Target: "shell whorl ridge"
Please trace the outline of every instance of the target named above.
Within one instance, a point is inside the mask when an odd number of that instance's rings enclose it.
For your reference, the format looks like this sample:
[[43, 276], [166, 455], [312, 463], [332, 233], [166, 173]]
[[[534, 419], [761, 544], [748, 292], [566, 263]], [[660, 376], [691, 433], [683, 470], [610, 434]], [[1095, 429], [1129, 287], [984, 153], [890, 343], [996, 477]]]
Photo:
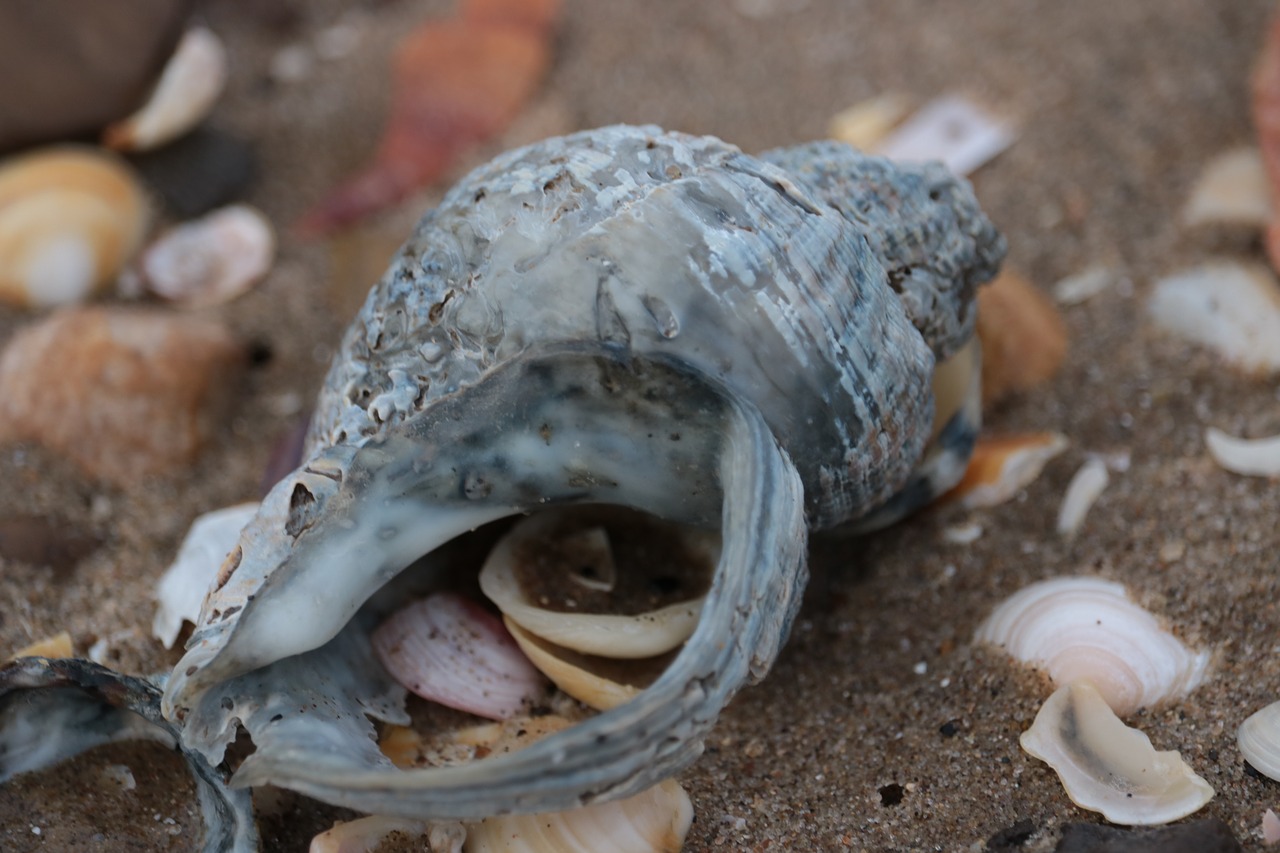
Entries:
[[[183, 722], [183, 739], [215, 763], [242, 725], [256, 746], [232, 784], [277, 784], [371, 813], [460, 818], [560, 808], [637, 793], [692, 762], [721, 709], [744, 683], [764, 677], [787, 634], [804, 586], [806, 532], [867, 518], [879, 524], [919, 504], [967, 452], [976, 421], [976, 369], [963, 406], [931, 440], [934, 362], [970, 342], [973, 288], [998, 265], [1004, 246], [963, 182], [931, 166], [901, 168], [830, 143], [751, 157], [716, 139], [621, 125], [544, 141], [506, 154], [466, 176], [422, 221], [373, 290], [342, 342], [318, 402], [302, 467], [274, 487], [219, 574], [191, 640], [165, 691], [165, 715]], [[401, 771], [376, 749], [370, 717], [405, 724], [404, 693], [374, 660], [367, 633], [401, 583], [451, 571], [438, 547], [483, 523], [556, 503], [611, 503], [721, 532], [721, 552], [695, 631], [659, 679], [628, 702], [517, 752], [463, 767]]]
[[468, 175], [420, 223], [349, 328], [319, 399], [309, 448], [364, 441], [477, 380], [496, 364], [519, 357], [535, 343], [596, 341], [638, 355], [672, 359], [722, 382], [758, 407], [802, 473], [810, 526], [824, 528], [861, 516], [896, 492], [922, 452], [931, 415], [929, 348], [944, 359], [972, 336], [975, 286], [992, 276], [1003, 254], [1003, 240], [980, 211], [969, 187], [936, 164], [904, 168], [836, 143], [815, 143], [752, 157], [717, 139], [664, 132], [655, 127], [616, 126], [548, 140], [505, 154]]

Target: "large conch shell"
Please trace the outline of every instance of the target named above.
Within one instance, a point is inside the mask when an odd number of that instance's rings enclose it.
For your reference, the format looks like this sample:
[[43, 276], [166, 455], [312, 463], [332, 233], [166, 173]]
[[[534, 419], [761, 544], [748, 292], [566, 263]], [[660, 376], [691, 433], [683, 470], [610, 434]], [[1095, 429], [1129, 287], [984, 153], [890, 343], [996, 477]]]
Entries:
[[[899, 167], [830, 142], [751, 157], [716, 139], [619, 125], [545, 141], [504, 155], [471, 173], [423, 218], [347, 332], [319, 400], [303, 465], [274, 488], [223, 567], [165, 694], [165, 714], [184, 723], [184, 740], [214, 760], [244, 726], [256, 747], [231, 780], [233, 785], [272, 783], [363, 811], [415, 817], [478, 818], [505, 812], [558, 810], [638, 793], [691, 763], [721, 709], [745, 682], [764, 677], [787, 634], [804, 585], [806, 533], [877, 513], [877, 524], [898, 517], [954, 483], [976, 429], [976, 405], [959, 407], [933, 440], [932, 371], [972, 338], [974, 288], [993, 275], [1004, 243], [979, 210], [968, 186], [939, 166]], [[372, 659], [368, 630], [398, 600], [397, 586], [451, 571], [435, 549], [486, 522], [551, 504], [612, 503], [720, 531], [724, 543], [697, 628], [662, 676], [632, 700], [519, 751], [456, 767], [400, 770], [376, 748], [368, 716], [405, 725], [404, 693]]]

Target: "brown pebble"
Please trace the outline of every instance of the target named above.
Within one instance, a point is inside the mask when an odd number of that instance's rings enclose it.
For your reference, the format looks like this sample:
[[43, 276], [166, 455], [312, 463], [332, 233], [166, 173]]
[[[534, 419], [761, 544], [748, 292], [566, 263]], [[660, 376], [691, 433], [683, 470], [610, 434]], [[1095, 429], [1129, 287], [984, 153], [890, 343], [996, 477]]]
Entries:
[[1098, 824], [1075, 823], [1065, 826], [1062, 838], [1055, 849], [1055, 853], [1232, 853], [1243, 849], [1225, 822], [1215, 818], [1209, 818], [1148, 830], [1130, 830]]
[[0, 87], [0, 152], [39, 142], [73, 138], [129, 114], [145, 100], [151, 85], [174, 48], [189, 10], [189, 0], [43, 0], [37, 3], [0, 3], [0, 79], [23, 84]]
[[67, 524], [37, 515], [17, 515], [0, 520], [0, 558], [7, 560], [51, 568], [56, 576], [63, 576], [101, 545], [101, 540], [90, 534], [69, 528]]
[[1033, 285], [1016, 273], [1007, 271], [978, 293], [977, 333], [982, 343], [982, 396], [984, 404], [992, 403], [1012, 393], [1027, 390], [1048, 379], [1056, 372], [1065, 355], [1067, 342], [1065, 326], [1054, 304]]
[[29, 441], [72, 459], [90, 478], [126, 487], [147, 475], [166, 473], [193, 460], [232, 397], [246, 359], [244, 349], [223, 325], [209, 320], [148, 310], [92, 307], [63, 310], [18, 331], [0, 356], [0, 442]]

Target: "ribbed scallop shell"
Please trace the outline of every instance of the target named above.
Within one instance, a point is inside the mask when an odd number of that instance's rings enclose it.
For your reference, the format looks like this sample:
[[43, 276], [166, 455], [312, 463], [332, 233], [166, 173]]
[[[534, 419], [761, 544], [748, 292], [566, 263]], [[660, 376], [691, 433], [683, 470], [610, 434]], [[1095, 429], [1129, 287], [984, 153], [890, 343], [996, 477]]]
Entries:
[[1276, 702], [1261, 709], [1250, 716], [1239, 728], [1237, 738], [1240, 750], [1245, 759], [1254, 769], [1272, 779], [1280, 781], [1280, 702]]
[[1160, 626], [1156, 618], [1128, 599], [1123, 585], [1094, 577], [1062, 577], [1036, 583], [1024, 588], [1001, 603], [978, 629], [976, 640], [997, 645], [1019, 661], [1044, 668], [1056, 685], [1063, 685], [1079, 680], [1091, 681], [1117, 714], [1123, 716], [1190, 692], [1205, 676], [1209, 661], [1208, 652], [1190, 650]]

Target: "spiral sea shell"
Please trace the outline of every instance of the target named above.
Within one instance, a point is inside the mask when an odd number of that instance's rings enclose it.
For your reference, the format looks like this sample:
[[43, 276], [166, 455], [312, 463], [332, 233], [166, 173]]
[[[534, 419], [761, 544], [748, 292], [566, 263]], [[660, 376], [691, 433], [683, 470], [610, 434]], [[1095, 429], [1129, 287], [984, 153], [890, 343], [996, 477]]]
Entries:
[[[718, 712], [744, 682], [764, 676], [787, 634], [803, 588], [806, 532], [861, 519], [892, 520], [956, 482], [976, 430], [976, 405], [961, 405], [934, 434], [931, 383], [935, 363], [961, 350], [973, 334], [973, 290], [994, 273], [1004, 246], [963, 183], [938, 166], [900, 168], [833, 143], [818, 143], [752, 157], [716, 139], [620, 125], [549, 140], [501, 156], [460, 181], [397, 254], [344, 338], [318, 403], [304, 464], [273, 489], [220, 572], [187, 651], [168, 684], [164, 706], [191, 745], [216, 758], [243, 724], [257, 747], [236, 772], [238, 784], [274, 783], [369, 812], [452, 819], [562, 809], [645, 791], [695, 758]], [[670, 520], [720, 531], [723, 546], [694, 631], [662, 675], [633, 699], [527, 748], [462, 767], [400, 770], [375, 748], [367, 716], [404, 725], [403, 692], [373, 660], [368, 634], [404, 585], [432, 585], [457, 570], [438, 546], [488, 521], [561, 503], [614, 503]]]

